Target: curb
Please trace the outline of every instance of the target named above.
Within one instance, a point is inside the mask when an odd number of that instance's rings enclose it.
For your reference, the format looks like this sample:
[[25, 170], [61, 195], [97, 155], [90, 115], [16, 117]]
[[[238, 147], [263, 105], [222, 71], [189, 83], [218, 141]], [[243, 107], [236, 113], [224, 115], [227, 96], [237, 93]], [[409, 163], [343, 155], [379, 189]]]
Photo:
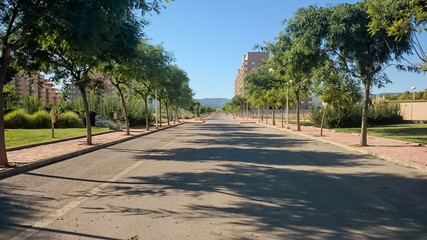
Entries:
[[20, 174], [29, 171], [42, 167], [55, 163], [59, 162], [75, 157], [82, 155], [114, 145], [121, 143], [141, 137], [147, 135], [181, 125], [185, 124], [185, 122], [180, 123], [173, 125], [167, 126], [147, 132], [142, 133], [137, 135], [131, 136], [127, 138], [121, 139], [95, 146], [85, 149], [59, 156], [55, 157], [48, 158], [27, 164], [20, 167], [10, 168], [0, 173], [0, 180]]
[[[412, 168], [420, 170], [427, 170], [427, 166], [424, 165], [419, 163], [413, 162], [407, 160], [391, 157], [387, 155], [355, 147], [340, 143], [323, 139], [319, 137], [316, 137], [297, 132], [283, 128], [277, 128], [277, 129], [288, 132], [292, 134], [293, 134], [305, 137], [315, 140], [330, 144], [336, 146], [352, 151], [360, 153], [367, 155], [369, 155], [378, 159], [387, 161], [403, 167]], [[276, 128], [275, 127], [261, 123], [257, 123], [257, 124], [268, 127], [272, 128]]]

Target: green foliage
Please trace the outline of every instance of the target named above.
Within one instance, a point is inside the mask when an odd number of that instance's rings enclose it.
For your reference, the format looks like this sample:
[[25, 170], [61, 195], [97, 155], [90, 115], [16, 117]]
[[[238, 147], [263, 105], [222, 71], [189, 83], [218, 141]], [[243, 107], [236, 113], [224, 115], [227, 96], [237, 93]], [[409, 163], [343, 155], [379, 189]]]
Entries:
[[200, 107], [200, 114], [209, 114], [216, 111], [216, 109], [208, 106], [202, 105]]
[[11, 128], [9, 129], [18, 128], [29, 128], [30, 123], [31, 119], [30, 115], [23, 109], [17, 109], [5, 115], [4, 119], [5, 123], [5, 128]]
[[[414, 96], [414, 93], [409, 91], [405, 91], [404, 93], [397, 95], [392, 96], [388, 94], [383, 97], [387, 100], [412, 100]], [[424, 91], [421, 91], [415, 92], [415, 100], [427, 100], [427, 89], [424, 89]]]
[[412, 100], [412, 95], [409, 91], [405, 91], [405, 92], [397, 97], [397, 100]]
[[424, 30], [425, 24], [427, 20], [427, 6], [423, 0], [371, 0], [369, 2], [367, 12], [371, 20], [368, 25], [370, 33], [374, 34], [378, 32], [382, 29], [386, 29], [389, 36], [394, 36], [396, 41], [399, 41], [403, 38], [408, 36], [411, 32]]
[[414, 69], [420, 71], [427, 71], [427, 57], [422, 45], [418, 39], [417, 35], [426, 30], [427, 16], [427, 6], [424, 0], [369, 0], [367, 11], [370, 20], [368, 27], [369, 33], [373, 35], [385, 30], [388, 36], [393, 37], [395, 42], [403, 41], [408, 39], [411, 41], [412, 49], [421, 61], [420, 63], [410, 63], [412, 68], [407, 68], [410, 70]]
[[226, 104], [225, 105], [223, 108], [224, 111], [228, 113], [239, 114], [237, 113], [242, 113], [245, 111], [245, 107], [247, 103], [247, 99], [245, 97], [238, 95], [237, 95], [233, 97], [231, 101]]
[[68, 111], [63, 113], [58, 116], [55, 123], [55, 127], [60, 128], [79, 128], [83, 127], [83, 121], [81, 117], [79, 117], [79, 115], [74, 112], [70, 111]]
[[[111, 94], [109, 94], [102, 96], [91, 94], [88, 98], [89, 105], [91, 110], [95, 112], [97, 116], [103, 119], [108, 119], [113, 120], [113, 113], [116, 112], [118, 119], [124, 119], [123, 110], [118, 96]], [[135, 97], [131, 97], [126, 103], [126, 105], [128, 112], [129, 122], [131, 126], [139, 126], [143, 125], [145, 114], [145, 109], [144, 105], [141, 100]], [[82, 97], [77, 97], [69, 100], [66, 104], [65, 108], [70, 111], [78, 113], [81, 118], [84, 117], [83, 102]], [[151, 105], [148, 105], [148, 111], [149, 123], [154, 123], [153, 112], [154, 112]]]
[[47, 111], [43, 110], [38, 111], [33, 114], [28, 114], [25, 110], [21, 109], [17, 109], [5, 115], [5, 128], [14, 129], [19, 128], [26, 129], [49, 128], [51, 127], [51, 115]]
[[3, 110], [7, 112], [8, 111], [15, 109], [19, 107], [19, 95], [18, 91], [16, 87], [12, 85], [6, 84], [3, 89], [4, 103]]
[[[288, 29], [291, 29], [292, 34], [288, 41], [296, 43], [297, 48], [292, 53], [290, 59], [297, 53], [307, 53], [305, 54], [299, 54], [295, 62], [299, 63], [298, 58], [301, 58], [309, 63], [312, 62], [310, 55], [314, 55], [316, 59], [329, 58], [339, 70], [359, 80], [362, 84], [364, 88], [364, 100], [362, 118], [361, 146], [367, 146], [367, 131], [369, 108], [369, 97], [372, 85], [376, 85], [381, 88], [390, 81], [382, 71], [391, 61], [400, 60], [405, 53], [409, 53], [410, 49], [410, 42], [407, 38], [395, 43], [393, 38], [387, 36], [385, 30], [381, 30], [379, 34], [371, 35], [367, 30], [367, 26], [369, 22], [367, 11], [368, 5], [366, 1], [362, 1], [355, 4], [339, 4], [334, 6], [323, 8], [312, 6], [306, 9], [302, 9], [298, 10], [297, 14], [289, 23]], [[317, 65], [305, 70], [306, 73], [311, 74], [311, 69]], [[310, 66], [303, 61], [298, 65], [303, 66]]]
[[361, 91], [360, 84], [353, 78], [349, 75], [339, 71], [334, 65], [332, 61], [326, 60], [323, 65], [318, 68], [314, 71], [313, 78], [316, 84], [314, 90], [315, 93], [319, 94], [320, 98], [324, 103], [328, 104], [332, 107], [337, 108], [350, 108], [354, 105], [361, 100]]
[[[134, 72], [134, 82], [132, 88], [132, 90], [142, 98], [146, 109], [148, 109], [148, 103], [150, 96], [153, 98], [157, 88], [161, 89], [167, 79], [168, 68], [172, 59], [171, 54], [165, 51], [162, 45], [150, 45], [147, 40], [141, 40], [136, 49], [137, 56], [133, 61], [132, 65]], [[150, 121], [148, 112], [146, 112], [146, 130], [149, 130]]]
[[176, 65], [171, 65], [168, 69], [166, 81], [163, 85], [159, 90], [159, 95], [168, 105], [174, 109], [182, 108], [187, 110], [193, 103], [193, 96], [194, 94], [192, 90], [189, 86], [189, 78], [184, 70], [180, 68]]
[[31, 126], [30, 128], [40, 129], [43, 128], [51, 128], [51, 115], [45, 110], [40, 110], [33, 114], [32, 114], [30, 119], [31, 121]]
[[[335, 128], [356, 127], [360, 127], [360, 120], [362, 113], [362, 105], [358, 104], [352, 107], [348, 108], [335, 108], [333, 107], [327, 108], [324, 125], [327, 128]], [[386, 102], [379, 102], [374, 104], [369, 108], [368, 119], [368, 123], [370, 126], [375, 125], [398, 124], [403, 122], [403, 118], [400, 114], [400, 109], [398, 105], [390, 105]], [[323, 112], [325, 108], [313, 108], [310, 115], [312, 120], [316, 126], [320, 126]]]
[[[357, 107], [344, 109], [340, 108], [327, 108], [324, 121], [324, 127], [329, 128], [338, 128], [345, 127], [360, 126], [360, 121], [361, 113]], [[315, 126], [320, 127], [322, 118], [323, 112], [325, 108], [321, 108], [313, 108], [311, 112], [310, 117], [313, 122]]]
[[256, 70], [249, 73], [244, 76], [244, 88], [246, 96], [251, 104], [254, 106], [264, 108], [270, 106], [275, 106], [278, 101], [278, 97], [280, 96], [276, 90], [281, 84], [269, 70], [269, 69], [264, 66], [259, 66]]
[[[133, 98], [126, 103], [127, 109], [128, 109], [129, 119], [130, 126], [140, 126], [145, 125], [145, 121], [146, 111], [144, 105], [141, 100], [134, 98]], [[148, 120], [149, 124], [153, 124], [155, 121], [154, 113], [154, 109], [152, 105], [148, 105]]]
[[23, 107], [24, 109], [27, 113], [32, 114], [36, 112], [45, 108], [45, 104], [39, 99], [37, 95], [30, 95], [26, 94], [23, 99]]
[[368, 123], [371, 125], [379, 125], [396, 124], [401, 123], [403, 122], [403, 118], [400, 114], [400, 106], [398, 105], [388, 105], [388, 103], [384, 102], [379, 102], [381, 103], [374, 104], [369, 110], [368, 119]]

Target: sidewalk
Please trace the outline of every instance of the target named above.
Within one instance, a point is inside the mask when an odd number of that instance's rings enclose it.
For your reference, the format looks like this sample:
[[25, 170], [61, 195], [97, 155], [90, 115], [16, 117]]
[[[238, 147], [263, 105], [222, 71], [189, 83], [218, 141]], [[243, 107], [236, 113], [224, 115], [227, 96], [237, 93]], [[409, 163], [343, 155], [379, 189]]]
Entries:
[[[296, 131], [297, 127], [298, 126], [290, 124], [290, 129], [282, 128], [280, 123], [274, 127], [270, 118], [268, 124], [262, 123], [256, 123], [265, 126], [272, 127], [295, 134], [304, 136], [324, 142], [345, 148], [349, 150], [373, 156], [402, 166], [414, 168], [422, 170], [427, 170], [427, 146], [423, 146], [416, 143], [413, 143], [391, 139], [371, 136], [368, 136], [368, 147], [360, 147], [360, 134], [352, 134], [340, 132], [328, 129], [323, 129], [323, 136], [320, 138], [320, 128], [308, 126], [301, 126], [301, 131]], [[239, 119], [242, 122], [249, 121], [252, 119]], [[258, 122], [255, 118], [252, 122]]]
[[171, 121], [171, 125], [163, 124], [161, 128], [155, 129], [153, 126], [148, 132], [144, 129], [130, 129], [130, 135], [126, 135], [124, 131], [116, 131], [98, 135], [92, 136], [92, 141], [93, 145], [86, 145], [86, 137], [53, 143], [48, 143], [38, 146], [26, 148], [18, 150], [7, 151], [8, 161], [11, 163], [16, 164], [17, 167], [13, 168], [0, 168], [0, 179], [14, 175], [53, 163], [94, 151], [106, 147], [123, 142], [172, 127], [180, 125], [186, 122], [191, 122], [191, 120], [186, 120], [183, 122], [174, 124]]

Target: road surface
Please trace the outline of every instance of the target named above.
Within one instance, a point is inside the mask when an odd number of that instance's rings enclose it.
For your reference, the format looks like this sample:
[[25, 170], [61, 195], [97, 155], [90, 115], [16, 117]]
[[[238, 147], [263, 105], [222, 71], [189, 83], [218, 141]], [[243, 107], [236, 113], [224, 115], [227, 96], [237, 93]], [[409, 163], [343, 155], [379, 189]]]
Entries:
[[224, 115], [214, 115], [203, 124], [186, 124], [139, 138], [0, 181], [0, 239], [427, 239], [427, 175], [422, 171], [402, 167], [283, 131], [254, 124], [241, 124]]

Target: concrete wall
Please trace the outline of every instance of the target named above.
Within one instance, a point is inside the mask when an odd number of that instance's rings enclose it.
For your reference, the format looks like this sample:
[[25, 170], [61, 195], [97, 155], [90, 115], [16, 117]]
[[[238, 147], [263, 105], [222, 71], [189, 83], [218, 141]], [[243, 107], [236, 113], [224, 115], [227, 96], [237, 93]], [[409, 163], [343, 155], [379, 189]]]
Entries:
[[404, 120], [415, 121], [427, 121], [427, 101], [405, 101], [403, 102], [399, 102], [400, 106], [401, 113], [404, 119]]

